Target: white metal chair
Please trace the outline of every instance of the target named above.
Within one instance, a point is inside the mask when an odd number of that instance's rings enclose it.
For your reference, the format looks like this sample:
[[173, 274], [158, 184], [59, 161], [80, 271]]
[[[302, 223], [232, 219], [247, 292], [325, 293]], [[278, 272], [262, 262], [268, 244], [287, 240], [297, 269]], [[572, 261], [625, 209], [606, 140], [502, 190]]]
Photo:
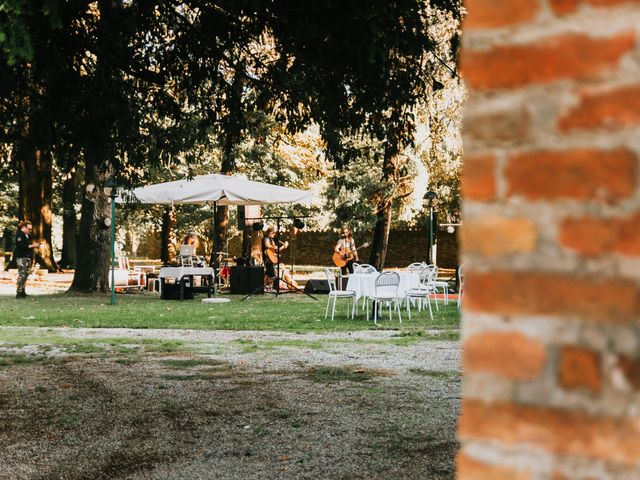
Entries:
[[414, 272], [419, 273], [428, 265], [424, 262], [415, 262], [410, 264], [406, 269], [410, 272]]
[[[327, 305], [325, 313], [325, 320], [328, 316], [329, 306], [332, 299], [333, 301], [332, 314], [331, 319], [333, 322], [334, 318], [337, 298], [346, 298], [351, 300], [351, 318], [353, 319], [355, 315], [356, 293], [350, 290], [341, 290], [337, 289], [336, 284], [335, 275], [327, 267], [324, 270], [329, 286], [330, 292], [329, 292]], [[347, 311], [347, 317], [348, 315], [348, 309]]]
[[460, 308], [462, 303], [462, 299], [464, 288], [464, 268], [463, 270], [464, 265], [460, 265], [458, 269], [458, 295], [457, 304], [458, 308]]
[[[400, 282], [400, 278], [397, 272], [382, 272], [377, 277], [375, 281], [375, 290], [374, 295], [370, 298], [374, 312], [374, 323], [377, 324], [378, 305], [381, 303], [386, 303], [389, 308], [389, 316], [392, 320], [392, 304], [393, 304], [398, 314], [399, 322], [402, 323], [400, 308], [401, 299], [398, 295], [398, 289]], [[367, 302], [367, 321], [369, 318], [369, 302]]]
[[[118, 259], [118, 267], [114, 269], [114, 273], [115, 287], [117, 291], [123, 291], [133, 289], [143, 290], [147, 284], [146, 272], [132, 269], [130, 265], [129, 258], [122, 254]], [[111, 271], [108, 277], [109, 286], [111, 287], [112, 278]]]
[[[449, 283], [445, 281], [437, 281], [439, 269], [436, 264], [432, 264], [427, 266], [432, 269], [433, 273], [432, 277], [431, 284], [434, 290], [434, 294], [438, 294], [438, 290], [442, 291], [444, 298], [444, 304], [448, 306], [448, 299]], [[436, 308], [439, 309], [437, 300], [436, 296]]]
[[354, 263], [354, 273], [365, 274], [373, 274], [378, 273], [376, 268], [374, 266], [367, 264], [358, 264], [357, 270]]
[[434, 291], [432, 284], [433, 271], [431, 268], [424, 266], [420, 273], [420, 283], [418, 287], [413, 289], [408, 290], [405, 294], [405, 298], [409, 319], [411, 319], [410, 305], [412, 300], [416, 300], [418, 307], [418, 311], [421, 311], [423, 307], [423, 303], [426, 299], [430, 315], [431, 320], [433, 320], [433, 313], [430, 301], [430, 296]]

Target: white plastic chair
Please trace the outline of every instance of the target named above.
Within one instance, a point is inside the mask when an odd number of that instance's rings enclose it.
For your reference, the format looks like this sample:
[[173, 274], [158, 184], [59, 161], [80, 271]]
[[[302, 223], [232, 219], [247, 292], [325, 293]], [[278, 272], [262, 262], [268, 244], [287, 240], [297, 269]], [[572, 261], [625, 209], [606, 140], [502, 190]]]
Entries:
[[462, 299], [464, 288], [464, 275], [463, 266], [465, 265], [460, 265], [458, 269], [458, 295], [457, 304], [458, 308], [460, 308], [462, 303]]
[[[353, 319], [355, 315], [356, 296], [356, 292], [349, 290], [341, 290], [337, 289], [336, 284], [335, 276], [327, 267], [324, 270], [329, 286], [330, 292], [329, 292], [327, 305], [325, 313], [325, 320], [328, 316], [329, 306], [332, 299], [333, 301], [332, 314], [331, 319], [333, 322], [334, 318], [337, 298], [344, 298], [351, 299], [351, 318]], [[348, 309], [347, 311], [347, 317], [348, 315]]]
[[426, 299], [430, 315], [431, 320], [433, 320], [433, 313], [430, 301], [430, 296], [434, 291], [432, 284], [433, 269], [425, 266], [420, 272], [420, 283], [418, 287], [413, 289], [408, 290], [405, 294], [405, 298], [409, 319], [411, 319], [410, 305], [412, 300], [417, 300], [418, 311], [421, 311], [423, 307], [423, 303]]
[[[392, 320], [391, 305], [393, 303], [398, 314], [399, 322], [402, 323], [400, 308], [401, 299], [398, 295], [398, 289], [400, 282], [400, 278], [397, 272], [384, 272], [379, 274], [375, 281], [375, 290], [374, 295], [370, 298], [374, 312], [374, 323], [377, 324], [378, 303], [386, 303], [389, 308], [389, 316]], [[367, 321], [369, 318], [369, 302], [367, 302]]]

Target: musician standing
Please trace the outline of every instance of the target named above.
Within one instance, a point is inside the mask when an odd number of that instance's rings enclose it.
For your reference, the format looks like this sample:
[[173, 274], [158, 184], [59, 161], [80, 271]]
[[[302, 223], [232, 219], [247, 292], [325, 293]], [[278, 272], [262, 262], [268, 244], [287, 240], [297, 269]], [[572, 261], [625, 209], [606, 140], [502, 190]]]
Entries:
[[288, 242], [278, 247], [275, 240], [276, 232], [270, 225], [265, 231], [265, 235], [263, 241], [263, 260], [265, 268], [265, 277], [264, 281], [265, 287], [270, 288], [274, 287], [273, 282], [276, 276], [276, 270], [275, 266], [277, 262], [277, 256], [279, 252], [287, 248]]
[[345, 226], [341, 231], [341, 236], [334, 249], [335, 252], [343, 256], [347, 261], [346, 265], [341, 268], [342, 274], [353, 273], [353, 264], [359, 260], [357, 251], [351, 229]]

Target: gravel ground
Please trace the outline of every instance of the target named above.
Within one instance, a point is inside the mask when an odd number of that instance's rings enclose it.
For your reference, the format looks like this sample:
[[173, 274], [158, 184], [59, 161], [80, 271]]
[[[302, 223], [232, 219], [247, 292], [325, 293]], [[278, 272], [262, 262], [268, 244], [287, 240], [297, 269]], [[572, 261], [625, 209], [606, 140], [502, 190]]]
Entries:
[[[1, 333], [34, 338], [30, 345], [0, 344], [0, 356], [20, 355], [0, 369], [0, 479], [450, 479], [454, 478], [454, 458], [458, 448], [455, 432], [460, 401], [459, 342], [397, 336], [398, 332], [362, 332], [327, 334], [291, 334], [272, 332], [237, 332], [109, 329], [6, 328]], [[38, 345], [38, 338], [53, 336], [67, 338], [68, 344]]]

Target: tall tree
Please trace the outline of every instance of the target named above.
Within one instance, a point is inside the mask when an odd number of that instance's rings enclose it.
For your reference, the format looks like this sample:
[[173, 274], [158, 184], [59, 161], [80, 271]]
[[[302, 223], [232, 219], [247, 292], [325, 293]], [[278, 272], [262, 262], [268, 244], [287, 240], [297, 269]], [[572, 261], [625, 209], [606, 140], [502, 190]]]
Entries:
[[[108, 0], [98, 0], [95, 16], [85, 23], [94, 41], [88, 44], [88, 59], [80, 104], [84, 106], [82, 121], [83, 133], [81, 137], [85, 168], [85, 184], [80, 233], [84, 249], [80, 252], [72, 290], [105, 290], [107, 285], [108, 257], [108, 234], [98, 221], [108, 215], [104, 184], [108, 178], [115, 177], [122, 186], [142, 178], [151, 163], [176, 162], [187, 164], [191, 174], [193, 164], [207, 151], [205, 147], [221, 121], [213, 108], [228, 91], [228, 70], [227, 53], [246, 37], [235, 35], [252, 16], [251, 1], [221, 1], [204, 5], [199, 2], [174, 4], [167, 2], [114, 3]], [[231, 82], [232, 90], [239, 88]]]
[[[383, 141], [382, 176], [380, 180], [383, 185], [393, 184], [403, 167], [402, 151], [414, 142], [416, 104], [430, 91], [433, 62], [429, 56], [437, 42], [429, 33], [429, 5], [421, 0], [342, 2], [337, 0], [315, 3], [301, 3], [291, 0], [279, 2], [271, 10], [270, 24], [279, 57], [270, 67], [270, 80], [286, 93], [281, 97], [282, 118], [294, 131], [314, 119], [319, 125], [326, 142], [329, 156], [340, 167], [351, 161], [340, 140], [345, 136], [360, 133]], [[381, 198], [376, 208], [376, 218], [370, 263], [380, 268], [384, 265], [392, 212], [393, 197]]]
[[65, 60], [58, 41], [61, 22], [57, 1], [22, 1], [12, 0], [3, 5], [4, 14], [0, 19], [0, 43], [2, 47], [0, 63], [0, 93], [3, 100], [0, 109], [0, 116], [5, 127], [0, 132], [0, 142], [13, 145], [10, 158], [19, 173], [19, 198], [20, 216], [33, 222], [34, 235], [45, 243], [45, 249], [37, 252], [36, 261], [51, 272], [57, 270], [51, 243], [52, 215], [52, 184], [54, 144], [58, 134], [59, 109], [65, 90]]

